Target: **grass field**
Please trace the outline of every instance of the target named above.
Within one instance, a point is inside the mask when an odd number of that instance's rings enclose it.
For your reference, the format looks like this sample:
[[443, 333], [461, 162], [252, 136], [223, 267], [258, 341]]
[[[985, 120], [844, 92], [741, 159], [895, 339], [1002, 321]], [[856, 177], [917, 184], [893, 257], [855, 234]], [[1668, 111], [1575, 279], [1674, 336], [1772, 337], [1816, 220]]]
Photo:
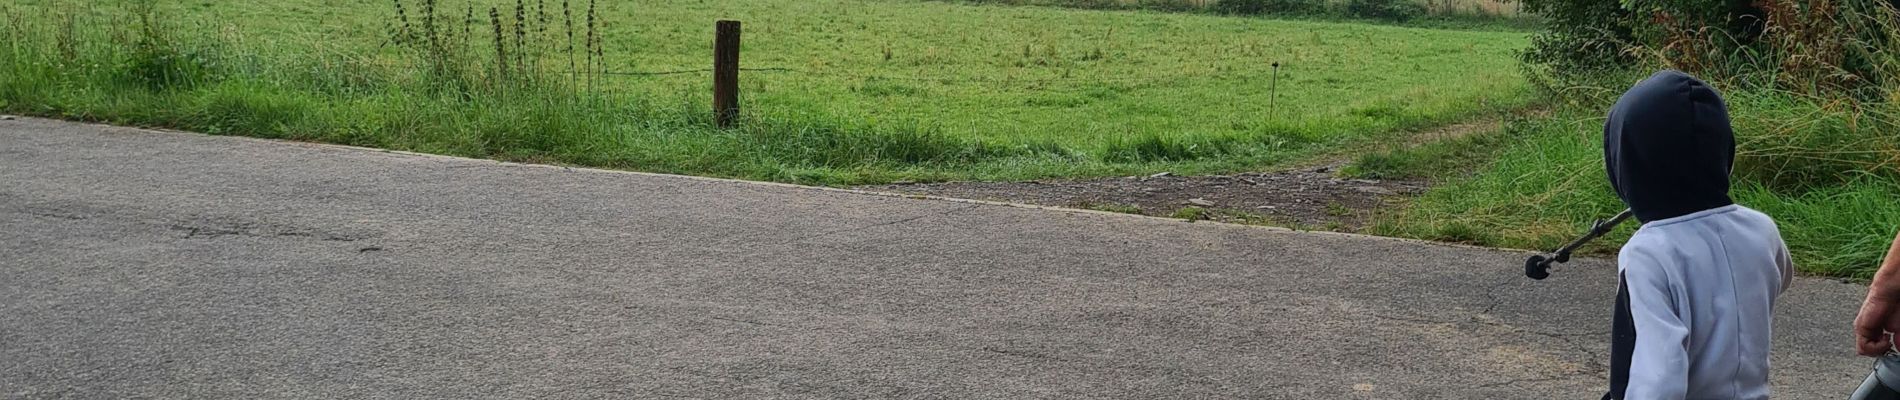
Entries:
[[[745, 21], [744, 67], [762, 69], [742, 74], [747, 124], [729, 132], [708, 127], [709, 73], [572, 76], [564, 73], [591, 63], [565, 50], [568, 14], [585, 53], [585, 2], [572, 3], [564, 14], [558, 1], [527, 0], [516, 22], [516, 2], [440, 0], [434, 25], [453, 44], [442, 58], [389, 41], [396, 33], [421, 30], [424, 0], [260, 1], [159, 0], [151, 12], [138, 12], [137, 1], [15, 0], [5, 7], [10, 43], [0, 55], [0, 108], [10, 112], [463, 155], [783, 181], [840, 184], [901, 180], [992, 179], [1106, 175], [1165, 170], [1187, 173], [1261, 168], [1344, 141], [1363, 140], [1521, 106], [1531, 100], [1511, 53], [1526, 43], [1525, 33], [1448, 30], [1182, 14], [981, 6], [902, 0], [615, 1], [598, 4], [601, 69], [616, 73], [688, 71], [709, 67], [713, 20], [728, 18]], [[459, 84], [446, 92], [426, 65], [454, 63]], [[531, 59], [510, 72], [497, 68], [524, 54]], [[150, 14], [154, 32], [142, 30], [139, 14]], [[408, 26], [396, 19], [396, 3], [403, 4]], [[506, 54], [495, 62], [496, 33]], [[1282, 63], [1276, 82], [1271, 63]]]

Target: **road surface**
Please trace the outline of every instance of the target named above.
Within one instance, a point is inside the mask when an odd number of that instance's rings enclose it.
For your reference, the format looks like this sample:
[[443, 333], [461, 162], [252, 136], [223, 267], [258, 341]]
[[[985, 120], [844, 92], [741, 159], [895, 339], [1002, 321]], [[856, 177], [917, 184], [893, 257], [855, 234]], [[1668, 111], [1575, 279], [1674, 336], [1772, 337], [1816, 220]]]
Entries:
[[[1593, 398], [1603, 386], [1614, 267], [1602, 260], [1580, 260], [1542, 283], [1521, 278], [1523, 253], [1366, 237], [670, 176], [501, 163], [340, 147], [132, 129], [24, 118], [0, 123], [0, 398], [1364, 398]], [[1774, 381], [1779, 399], [1841, 399], [1869, 370], [1870, 362], [1852, 356], [1846, 329], [1864, 286], [1804, 277], [1783, 299], [1777, 315]]]

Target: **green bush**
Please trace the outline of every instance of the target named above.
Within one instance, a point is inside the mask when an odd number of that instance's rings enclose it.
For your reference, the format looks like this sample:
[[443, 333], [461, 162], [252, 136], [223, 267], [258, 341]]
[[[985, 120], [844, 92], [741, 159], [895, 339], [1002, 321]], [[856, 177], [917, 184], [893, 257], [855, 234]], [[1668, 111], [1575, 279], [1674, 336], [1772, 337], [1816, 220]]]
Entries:
[[1225, 14], [1244, 15], [1277, 15], [1300, 14], [1313, 14], [1323, 12], [1325, 8], [1324, 0], [1220, 0], [1212, 6], [1214, 11]]
[[1409, 20], [1422, 15], [1426, 12], [1423, 5], [1409, 0], [1350, 0], [1346, 3], [1345, 10], [1347, 14], [1356, 17], [1402, 22]]
[[[1764, 21], [1763, 9], [1756, 6], [1758, 0], [1624, 0], [1622, 5], [1638, 18], [1644, 18], [1650, 23], [1638, 23], [1633, 25], [1637, 36], [1651, 42], [1669, 39], [1676, 36], [1714, 33], [1723, 34], [1706, 37], [1710, 39], [1732, 40], [1731, 46], [1752, 44], [1761, 32]], [[1766, 2], [1793, 3], [1789, 0], [1767, 0]]]
[[1725, 40], [1724, 46], [1728, 48], [1751, 43], [1760, 32], [1763, 20], [1761, 9], [1753, 6], [1754, 0], [1637, 0], [1615, 1], [1585, 0], [1522, 0], [1524, 10], [1548, 19], [1548, 30], [1536, 36], [1532, 48], [1523, 54], [1526, 62], [1569, 74], [1573, 71], [1632, 66], [1632, 53], [1624, 50], [1638, 46], [1658, 49], [1682, 47], [1665, 45], [1686, 39]]
[[1168, 11], [1192, 11], [1201, 10], [1203, 2], [1192, 0], [1149, 0], [1135, 1], [1113, 0], [948, 0], [950, 1], [989, 5], [1032, 6], [1051, 6], [1086, 9], [1148, 9]]
[[[1524, 11], [1546, 19], [1545, 30], [1532, 36], [1532, 45], [1520, 55], [1522, 61], [1535, 72], [1532, 76], [1557, 80], [1585, 75], [1590, 71], [1628, 68], [1634, 59], [1624, 48], [1634, 43], [1631, 13], [1615, 1], [1587, 0], [1521, 0]], [[1555, 77], [1550, 74], [1562, 74]]]
[[1829, 96], [1844, 92], [1861, 99], [1878, 99], [1888, 92], [1875, 89], [1900, 74], [1900, 64], [1888, 50], [1900, 39], [1900, 19], [1893, 9], [1895, 2], [1870, 0], [1629, 0], [1618, 2], [1590, 0], [1523, 0], [1524, 10], [1546, 18], [1548, 30], [1534, 37], [1532, 46], [1520, 56], [1535, 78], [1548, 88], [1601, 85], [1605, 82], [1591, 80], [1614, 70], [1667, 68], [1680, 69], [1708, 80], [1749, 88], [1766, 88]]

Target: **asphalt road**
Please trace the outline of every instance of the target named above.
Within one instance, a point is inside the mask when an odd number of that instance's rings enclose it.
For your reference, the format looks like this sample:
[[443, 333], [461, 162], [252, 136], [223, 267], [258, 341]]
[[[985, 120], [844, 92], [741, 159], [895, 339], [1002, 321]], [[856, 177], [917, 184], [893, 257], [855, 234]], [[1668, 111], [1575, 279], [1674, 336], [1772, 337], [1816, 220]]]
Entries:
[[[669, 176], [510, 164], [337, 147], [23, 119], [0, 122], [0, 398], [1364, 398], [1593, 398], [1603, 386], [1613, 265], [1583, 260], [1540, 283], [1520, 277], [1521, 252], [1436, 245], [1409, 241]], [[1864, 286], [1802, 278], [1778, 308], [1774, 377], [1778, 398], [1844, 398], [1871, 365], [1852, 356], [1846, 329]]]

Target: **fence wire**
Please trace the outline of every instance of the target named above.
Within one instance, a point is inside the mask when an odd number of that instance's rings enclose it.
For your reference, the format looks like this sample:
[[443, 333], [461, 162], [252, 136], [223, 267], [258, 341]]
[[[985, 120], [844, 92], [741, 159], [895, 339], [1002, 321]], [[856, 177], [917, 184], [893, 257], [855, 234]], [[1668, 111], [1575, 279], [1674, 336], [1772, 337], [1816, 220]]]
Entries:
[[[785, 67], [740, 67], [740, 72], [767, 73], [779, 73], [819, 77], [845, 78], [855, 80], [873, 80], [927, 82], [949, 85], [962, 84], [1014, 84], [1087, 83], [1168, 82], [1189, 79], [1224, 79], [1244, 77], [1234, 72], [1197, 73], [1113, 77], [1095, 76], [1008, 77], [954, 76], [932, 76], [880, 73], [811, 70]], [[547, 76], [574, 77], [655, 77], [694, 74], [711, 74], [715, 70], [711, 68], [677, 69], [648, 71], [607, 69], [599, 70], [580, 70], [529, 68], [525, 70], [510, 69], [510, 73], [523, 73]], [[427, 70], [428, 66], [409, 63], [369, 62], [363, 64], [392, 69]], [[481, 68], [493, 70], [493, 65], [483, 64]], [[1245, 78], [1259, 75], [1246, 74]]]

